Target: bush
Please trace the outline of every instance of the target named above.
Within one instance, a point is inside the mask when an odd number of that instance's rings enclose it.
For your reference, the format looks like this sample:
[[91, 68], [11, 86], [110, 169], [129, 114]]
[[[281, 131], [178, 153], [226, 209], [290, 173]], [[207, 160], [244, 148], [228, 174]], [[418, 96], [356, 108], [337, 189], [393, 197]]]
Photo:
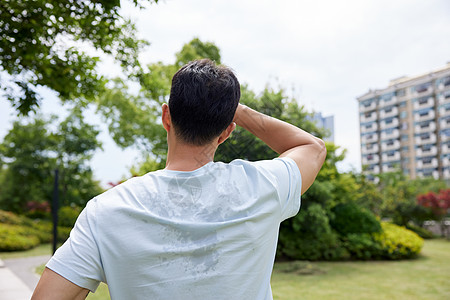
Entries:
[[80, 214], [82, 209], [79, 207], [64, 206], [59, 209], [58, 216], [58, 224], [59, 226], [68, 227], [72, 228], [74, 225], [77, 219], [79, 214]]
[[[344, 237], [350, 234], [356, 234], [381, 232], [381, 227], [380, 223], [377, 219], [374, 214], [367, 210], [355, 204], [356, 203], [345, 203], [339, 204], [332, 208], [332, 213], [333, 215], [330, 221], [331, 227]], [[355, 237], [353, 235], [352, 239]]]
[[378, 242], [380, 246], [380, 250], [379, 257], [385, 259], [398, 259], [413, 258], [419, 254], [423, 246], [423, 239], [421, 238], [415, 233], [403, 227], [391, 223], [383, 222], [381, 223], [383, 230], [383, 232], [374, 235], [374, 240]]
[[372, 234], [366, 233], [352, 233], [342, 238], [342, 244], [350, 254], [353, 259], [367, 260], [376, 258], [379, 254], [381, 250], [381, 246], [374, 238]]
[[280, 228], [280, 233], [277, 253], [279, 258], [284, 258], [300, 260], [337, 260], [345, 258], [349, 256], [347, 251], [342, 247], [339, 239], [336, 233], [332, 231], [326, 211], [318, 204], [313, 203], [300, 214], [283, 222]]
[[407, 224], [406, 227], [408, 229], [414, 232], [422, 238], [425, 239], [431, 239], [435, 237], [433, 233], [430, 231], [422, 227], [411, 224]]
[[33, 223], [33, 221], [23, 216], [20, 216], [11, 212], [7, 211], [0, 210], [0, 223], [4, 224], [17, 225], [22, 225], [31, 226]]
[[27, 250], [32, 248], [36, 246], [40, 243], [39, 237], [35, 234], [34, 230], [24, 226], [18, 225], [0, 224], [0, 251], [12, 251]]

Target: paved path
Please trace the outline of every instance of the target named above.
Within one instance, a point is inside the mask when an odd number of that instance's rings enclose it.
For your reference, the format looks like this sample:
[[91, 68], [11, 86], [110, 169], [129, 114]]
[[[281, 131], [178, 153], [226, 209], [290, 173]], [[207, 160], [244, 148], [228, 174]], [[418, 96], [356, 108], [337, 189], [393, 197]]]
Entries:
[[49, 260], [50, 256], [46, 255], [47, 256], [25, 257], [27, 258], [10, 259], [2, 261], [0, 259], [0, 300], [28, 300], [31, 298], [32, 292], [36, 286], [39, 279], [38, 275], [34, 273], [34, 269], [38, 266], [44, 264]]

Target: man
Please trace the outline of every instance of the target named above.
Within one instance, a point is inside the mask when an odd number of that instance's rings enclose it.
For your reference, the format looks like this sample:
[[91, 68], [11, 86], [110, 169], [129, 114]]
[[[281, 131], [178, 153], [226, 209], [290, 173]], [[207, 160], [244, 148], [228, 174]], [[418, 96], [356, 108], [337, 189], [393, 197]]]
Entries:
[[[240, 86], [233, 72], [224, 66], [216, 66], [211, 60], [198, 60], [183, 66], [173, 77], [169, 103], [162, 106], [162, 123], [167, 132], [168, 150], [166, 168], [132, 179], [92, 199], [80, 215], [68, 241], [58, 250], [48, 264], [33, 295], [33, 299], [84, 299], [90, 290], [94, 292], [100, 282], [107, 282], [112, 299], [272, 299], [270, 281], [275, 255], [280, 222], [295, 215], [300, 207], [300, 196], [313, 182], [325, 159], [326, 151], [323, 141], [288, 123], [269, 117], [240, 104]], [[278, 153], [280, 157], [273, 160], [253, 162], [236, 160], [228, 164], [212, 161], [217, 147], [229, 137], [236, 125], [245, 128]]]

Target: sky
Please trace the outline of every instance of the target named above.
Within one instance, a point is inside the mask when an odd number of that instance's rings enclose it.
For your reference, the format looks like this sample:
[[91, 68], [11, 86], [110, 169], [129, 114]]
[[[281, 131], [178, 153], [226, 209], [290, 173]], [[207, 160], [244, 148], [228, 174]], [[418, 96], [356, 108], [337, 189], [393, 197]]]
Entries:
[[[247, 83], [252, 90], [260, 94], [266, 85], [276, 88], [282, 87], [309, 111], [321, 112], [324, 116], [333, 115], [335, 123], [335, 143], [347, 151], [346, 159], [340, 166], [341, 171], [360, 170], [360, 147], [357, 97], [362, 95], [370, 89], [385, 88], [391, 79], [422, 74], [444, 66], [450, 61], [450, 0], [398, 0], [394, 1], [378, 0], [350, 0], [344, 1], [322, 0], [281, 0], [277, 1], [255, 0], [161, 0], [158, 4], [146, 5], [146, 9], [141, 10], [133, 7], [129, 1], [122, 1], [122, 14], [136, 23], [140, 36], [152, 43], [141, 55], [142, 63], [162, 62], [173, 63], [175, 53], [194, 37], [217, 44], [221, 51], [222, 62], [234, 69], [241, 83]], [[104, 150], [95, 154], [92, 164], [96, 177], [104, 184], [109, 181], [116, 181], [128, 175], [128, 168], [139, 160], [139, 153], [131, 149], [123, 151], [115, 146], [105, 131], [101, 136]], [[0, 99], [0, 140], [11, 127], [14, 112], [5, 99]], [[44, 112], [59, 112], [58, 100], [50, 91], [42, 90], [47, 96], [41, 107]], [[119, 69], [106, 62], [100, 68], [100, 73], [115, 74]]]

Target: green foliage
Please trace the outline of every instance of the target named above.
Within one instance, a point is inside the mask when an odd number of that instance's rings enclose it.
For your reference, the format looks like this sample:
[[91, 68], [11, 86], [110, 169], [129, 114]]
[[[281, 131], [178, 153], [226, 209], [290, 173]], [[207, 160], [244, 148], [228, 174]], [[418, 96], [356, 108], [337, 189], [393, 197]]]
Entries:
[[27, 250], [32, 248], [36, 246], [40, 243], [39, 238], [31, 231], [26, 227], [18, 225], [0, 224], [0, 251], [14, 251]]
[[80, 111], [75, 110], [64, 120], [58, 125], [56, 116], [46, 119], [41, 117], [31, 118], [14, 122], [13, 127], [5, 137], [0, 147], [0, 160], [5, 167], [1, 179], [0, 208], [16, 212], [24, 212], [32, 210], [38, 204], [48, 204], [52, 196], [53, 190], [54, 171], [57, 167], [60, 171], [61, 189], [60, 193], [63, 205], [73, 204], [83, 206], [92, 197], [102, 191], [97, 183], [93, 179], [93, 174], [87, 163], [100, 144], [97, 140], [98, 130], [93, 126], [86, 123]]
[[[53, 225], [51, 221], [43, 220], [32, 220], [26, 217], [15, 214], [11, 212], [0, 210], [0, 251], [18, 251], [30, 249], [42, 243], [50, 243], [53, 238]], [[66, 225], [72, 222], [75, 214], [73, 208], [70, 214], [67, 209], [63, 209], [61, 216], [67, 216], [62, 226], [58, 226], [58, 234], [57, 238], [59, 242], [63, 242], [68, 238], [73, 225]]]
[[431, 239], [435, 237], [433, 233], [430, 231], [426, 229], [416, 225], [412, 224], [407, 224], [406, 227], [409, 231], [410, 230], [414, 232], [422, 238], [425, 239]]
[[141, 176], [149, 172], [159, 170], [164, 168], [164, 163], [161, 161], [157, 161], [149, 155], [147, 155], [143, 160], [139, 162], [135, 165], [131, 167], [130, 172], [133, 176]]
[[419, 179], [411, 180], [399, 170], [397, 172], [385, 173], [379, 175], [380, 181], [378, 187], [383, 200], [381, 204], [381, 215], [392, 219], [397, 225], [405, 226], [411, 221], [420, 227], [424, 221], [430, 217], [426, 210], [425, 210], [418, 205], [416, 198], [419, 194], [424, 194], [430, 192], [436, 192], [447, 187], [446, 183], [441, 180], [436, 180], [432, 178]]
[[[100, 93], [104, 87], [104, 79], [96, 73], [96, 69], [99, 58], [88, 54], [82, 50], [87, 46], [93, 49], [100, 50], [105, 54], [111, 56], [120, 64], [127, 75], [134, 75], [138, 77], [142, 73], [138, 58], [139, 51], [148, 43], [137, 38], [135, 25], [119, 16], [120, 0], [109, 1], [97, 0], [79, 1], [75, 0], [63, 1], [50, 1], [38, 0], [32, 1], [17, 0], [13, 1], [2, 1], [0, 5], [0, 53], [1, 71], [7, 72], [11, 77], [9, 82], [1, 81], [1, 88], [5, 90], [8, 98], [21, 114], [26, 114], [37, 107], [40, 99], [36, 91], [36, 86], [45, 86], [57, 92], [62, 100], [73, 100], [79, 98], [91, 99]], [[134, 4], [139, 5], [138, 0], [132, 0]], [[158, 0], [147, 0], [151, 3]]]
[[343, 246], [345, 247], [350, 254], [352, 259], [366, 260], [373, 259], [377, 258], [381, 250], [380, 244], [374, 239], [372, 234], [366, 233], [350, 233], [345, 236], [341, 238]]
[[342, 203], [335, 206], [332, 210], [333, 216], [330, 222], [331, 227], [335, 230], [342, 236], [347, 236], [351, 234], [373, 233], [381, 231], [381, 227], [380, 223], [372, 213], [351, 202], [347, 203]]
[[382, 222], [383, 233], [375, 235], [375, 239], [381, 246], [381, 250], [380, 257], [384, 259], [399, 259], [412, 258], [418, 255], [423, 246], [423, 239], [421, 238], [415, 233], [403, 227], [390, 223]]
[[278, 248], [278, 257], [285, 257], [290, 259], [307, 260], [335, 260], [347, 258], [348, 254], [341, 244], [336, 233], [331, 229], [326, 211], [318, 204], [311, 204], [306, 210], [294, 217], [285, 221], [281, 224]]
[[78, 217], [82, 210], [80, 207], [73, 206], [64, 206], [59, 209], [58, 214], [58, 224], [59, 226], [72, 228], [74, 225]]

